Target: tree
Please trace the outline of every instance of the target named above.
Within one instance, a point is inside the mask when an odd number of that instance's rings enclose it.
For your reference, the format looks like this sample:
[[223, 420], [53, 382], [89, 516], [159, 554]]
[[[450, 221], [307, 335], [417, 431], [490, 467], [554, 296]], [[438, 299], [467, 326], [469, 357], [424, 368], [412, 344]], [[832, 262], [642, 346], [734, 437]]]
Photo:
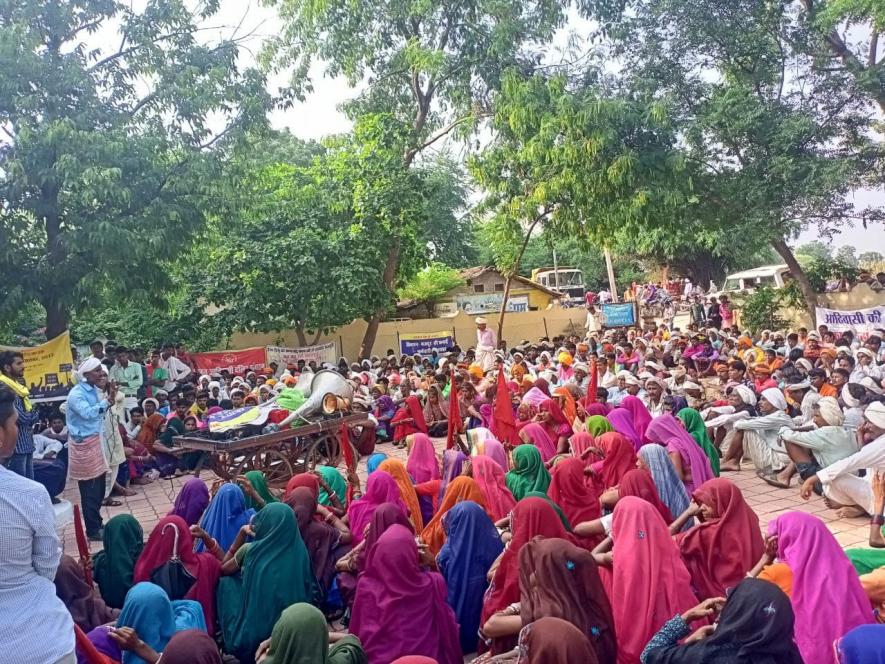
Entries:
[[844, 264], [855, 268], [859, 266], [859, 261], [856, 255], [854, 247], [849, 245], [843, 245], [835, 252], [834, 259]]
[[881, 253], [874, 251], [862, 252], [858, 257], [859, 264], [864, 266], [873, 265], [883, 262], [885, 259]]
[[585, 251], [599, 250], [620, 228], [644, 229], [653, 218], [666, 225], [679, 206], [693, 203], [688, 191], [690, 180], [676, 148], [676, 137], [656, 106], [607, 95], [598, 87], [569, 88], [566, 77], [522, 76], [512, 71], [504, 78], [491, 124], [496, 137], [490, 147], [469, 161], [470, 172], [487, 193], [479, 212], [490, 215], [484, 229], [498, 268], [507, 277], [499, 322], [500, 338], [512, 277], [519, 272], [523, 255], [536, 228], [544, 228], [553, 234], [574, 237]]
[[438, 263], [432, 263], [412, 277], [403, 287], [398, 290], [397, 295], [400, 300], [412, 301], [416, 304], [424, 306], [428, 315], [432, 317], [435, 304], [449, 291], [465, 284], [466, 281], [457, 270]]
[[[352, 85], [362, 84], [362, 92], [347, 108], [353, 118], [365, 113], [390, 113], [409, 131], [401, 157], [407, 169], [426, 148], [455, 130], [467, 130], [486, 110], [492, 93], [499, 88], [501, 75], [510, 66], [533, 67], [537, 55], [532, 50], [544, 47], [565, 19], [565, 5], [557, 0], [465, 0], [457, 2], [412, 2], [408, 0], [328, 0], [320, 4], [309, 0], [273, 0], [286, 24], [283, 32], [271, 45], [271, 53], [294, 70], [295, 94], [301, 94], [311, 86], [306, 74], [314, 61], [321, 61], [330, 76], [344, 75]], [[395, 235], [390, 243], [384, 263], [384, 285], [393, 294], [404, 243]], [[384, 310], [380, 309], [369, 317], [359, 356], [370, 354]]]
[[832, 254], [830, 246], [819, 241], [815, 240], [798, 246], [795, 251], [796, 256], [805, 256], [809, 258], [824, 261], [832, 259]]
[[466, 177], [459, 165], [449, 158], [440, 157], [420, 167], [420, 174], [426, 186], [425, 194], [428, 199], [428, 215], [421, 231], [422, 242], [427, 246], [431, 260], [451, 267], [464, 268], [476, 265], [479, 253], [473, 242], [474, 238], [473, 218], [467, 209], [467, 194]]
[[406, 169], [402, 162], [402, 137], [399, 124], [384, 116], [365, 116], [355, 125], [354, 134], [328, 141], [324, 152], [306, 162], [311, 151], [299, 145], [286, 164], [286, 147], [270, 151], [271, 162], [254, 169], [256, 156], [246, 157], [248, 168], [235, 164], [231, 168], [239, 196], [223, 216], [213, 219], [205, 246], [206, 258], [198, 275], [204, 300], [220, 309], [215, 315], [234, 329], [265, 332], [294, 328], [300, 345], [314, 344], [322, 333], [390, 305], [390, 295], [383, 280], [384, 260], [389, 242], [396, 236], [403, 238], [403, 265], [415, 270], [421, 253], [420, 231], [427, 215], [426, 187], [419, 171]]
[[831, 236], [840, 226], [860, 217], [847, 198], [853, 188], [861, 185], [878, 157], [866, 133], [871, 123], [865, 99], [858, 97], [852, 76], [845, 71], [820, 75], [804, 53], [793, 47], [796, 34], [783, 26], [790, 21], [780, 4], [725, 0], [689, 4], [679, 0], [655, 0], [633, 6], [636, 11], [623, 14], [617, 45], [627, 55], [621, 85], [633, 95], [653, 95], [667, 106], [684, 139], [685, 159], [698, 167], [692, 181], [698, 198], [705, 203], [684, 220], [689, 227], [721, 229], [730, 224], [739, 227], [742, 237], [766, 240], [793, 272], [812, 316], [817, 295], [787, 242], [813, 225], [824, 235]]
[[[46, 336], [53, 337], [67, 328], [71, 310], [82, 309], [100, 288], [111, 285], [123, 292], [166, 288], [169, 284], [163, 262], [176, 257], [203, 222], [223, 152], [245, 127], [262, 124], [271, 101], [258, 70], [239, 68], [236, 35], [211, 44], [198, 42], [198, 23], [214, 16], [218, 3], [204, 4], [197, 14], [181, 0], [147, 4], [140, 12], [113, 0], [9, 0], [0, 13], [0, 129], [0, 197], [4, 202], [0, 211], [0, 297], [9, 309], [37, 300], [46, 312]], [[86, 45], [92, 35], [118, 28], [117, 38], [101, 40], [95, 49]]]

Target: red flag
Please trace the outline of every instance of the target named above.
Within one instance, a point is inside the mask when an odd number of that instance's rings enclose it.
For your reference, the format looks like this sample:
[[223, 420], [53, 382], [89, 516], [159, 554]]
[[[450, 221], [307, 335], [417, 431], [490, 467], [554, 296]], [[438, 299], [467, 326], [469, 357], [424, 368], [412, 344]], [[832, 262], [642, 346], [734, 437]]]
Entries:
[[91, 587], [93, 583], [91, 569], [88, 564], [91, 559], [90, 551], [83, 524], [79, 504], [73, 506], [75, 532], [76, 540], [80, 558], [79, 562], [83, 569], [86, 582]]
[[503, 367], [499, 367], [495, 404], [494, 409], [493, 432], [497, 439], [506, 445], [514, 447], [520, 443], [516, 428], [510, 394], [504, 376]]
[[463, 422], [460, 411], [457, 388], [455, 382], [455, 374], [453, 369], [450, 373], [450, 386], [449, 403], [448, 424], [446, 449], [451, 449], [455, 447], [455, 437], [460, 434], [463, 426]]
[[350, 441], [349, 431], [347, 425], [342, 422], [339, 438], [339, 442], [345, 461], [347, 468], [355, 468], [354, 455], [353, 448]]
[[597, 360], [593, 359], [591, 362], [591, 370], [590, 381], [586, 397], [587, 403], [596, 403], [598, 384], [598, 373]]

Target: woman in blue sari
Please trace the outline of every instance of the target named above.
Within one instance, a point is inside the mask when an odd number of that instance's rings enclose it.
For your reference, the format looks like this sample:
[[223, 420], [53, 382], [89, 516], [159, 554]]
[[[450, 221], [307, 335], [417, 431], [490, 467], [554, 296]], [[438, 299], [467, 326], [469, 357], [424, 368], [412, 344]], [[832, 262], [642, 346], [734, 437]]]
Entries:
[[[227, 551], [234, 541], [242, 526], [248, 524], [256, 513], [254, 509], [246, 509], [245, 497], [240, 487], [229, 483], [221, 486], [216, 494], [209, 504], [202, 518], [200, 525], [210, 536], [216, 540], [223, 551]], [[200, 552], [204, 550], [204, 545], [201, 538], [195, 551]]]
[[484, 594], [488, 584], [487, 574], [491, 566], [502, 551], [504, 547], [497, 530], [483, 508], [473, 501], [462, 501], [453, 506], [443, 519], [443, 526], [446, 532], [446, 540], [437, 559], [440, 570], [446, 580], [448, 589], [447, 601], [456, 614], [459, 626], [459, 636], [462, 652], [469, 653], [476, 650]]

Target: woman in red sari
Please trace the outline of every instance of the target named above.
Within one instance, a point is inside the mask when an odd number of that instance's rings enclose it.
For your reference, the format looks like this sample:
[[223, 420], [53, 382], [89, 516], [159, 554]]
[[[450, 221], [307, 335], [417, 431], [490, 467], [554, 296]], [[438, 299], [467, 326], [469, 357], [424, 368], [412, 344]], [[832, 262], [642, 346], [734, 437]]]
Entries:
[[620, 433], [610, 432], [601, 435], [595, 439], [595, 445], [604, 455], [603, 460], [592, 464], [591, 469], [596, 477], [598, 486], [605, 489], [617, 486], [624, 474], [636, 468], [637, 460], [635, 452], [632, 445], [628, 439]]
[[758, 516], [746, 502], [739, 488], [727, 479], [717, 478], [704, 483], [693, 494], [693, 501], [684, 514], [684, 518], [698, 517], [699, 523], [688, 530], [675, 536], [682, 558], [692, 577], [692, 584], [700, 600], [724, 595], [727, 588], [735, 586], [757, 562], [764, 552], [764, 542], [760, 530]]
[[428, 430], [420, 400], [415, 395], [409, 395], [404, 401], [391, 420], [391, 424], [393, 427], [393, 442], [397, 444], [402, 444], [408, 435], [419, 433], [427, 434]]
[[[177, 516], [166, 516], [156, 525], [135, 565], [133, 576], [133, 584], [150, 581], [153, 571], [169, 561], [175, 551], [187, 570], [196, 580], [183, 598], [199, 602], [202, 607], [207, 627], [212, 634], [215, 630], [216, 604], [215, 597], [217, 584], [221, 574], [221, 560], [225, 553], [211, 537], [200, 529], [198, 531], [207, 549], [206, 553], [195, 553], [192, 534], [184, 520]], [[177, 538], [177, 550], [175, 546]]]

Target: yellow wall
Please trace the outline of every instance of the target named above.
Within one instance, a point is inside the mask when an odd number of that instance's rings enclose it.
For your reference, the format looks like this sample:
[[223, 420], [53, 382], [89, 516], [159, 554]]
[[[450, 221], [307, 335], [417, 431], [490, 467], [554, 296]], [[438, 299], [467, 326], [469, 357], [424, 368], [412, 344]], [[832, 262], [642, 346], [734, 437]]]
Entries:
[[[523, 340], [537, 341], [542, 335], [551, 337], [563, 334], [576, 334], [583, 337], [586, 312], [582, 309], [569, 309], [555, 308], [550, 310], [506, 314], [503, 335], [509, 347], [519, 344]], [[381, 323], [372, 354], [381, 355], [391, 348], [399, 353], [398, 334], [445, 332], [453, 332], [456, 342], [464, 348], [476, 345], [476, 330], [474, 318], [461, 312], [457, 316], [450, 318], [422, 319]], [[336, 330], [332, 334], [323, 336], [318, 343], [335, 342], [339, 353], [353, 362], [358, 355], [359, 346], [367, 324], [361, 319]], [[231, 338], [227, 348], [236, 349], [265, 345], [299, 346], [293, 330], [267, 334], [237, 333]], [[486, 314], [485, 318], [492, 329], [497, 330], [499, 314]]]
[[[875, 292], [865, 284], [858, 284], [849, 291], [828, 293], [818, 295], [819, 306], [825, 308], [850, 311], [851, 310], [862, 309], [885, 305], [885, 291]], [[803, 326], [809, 329], [816, 327], [815, 323], [809, 319], [808, 315], [804, 310], [788, 309], [783, 314], [793, 328]]]

